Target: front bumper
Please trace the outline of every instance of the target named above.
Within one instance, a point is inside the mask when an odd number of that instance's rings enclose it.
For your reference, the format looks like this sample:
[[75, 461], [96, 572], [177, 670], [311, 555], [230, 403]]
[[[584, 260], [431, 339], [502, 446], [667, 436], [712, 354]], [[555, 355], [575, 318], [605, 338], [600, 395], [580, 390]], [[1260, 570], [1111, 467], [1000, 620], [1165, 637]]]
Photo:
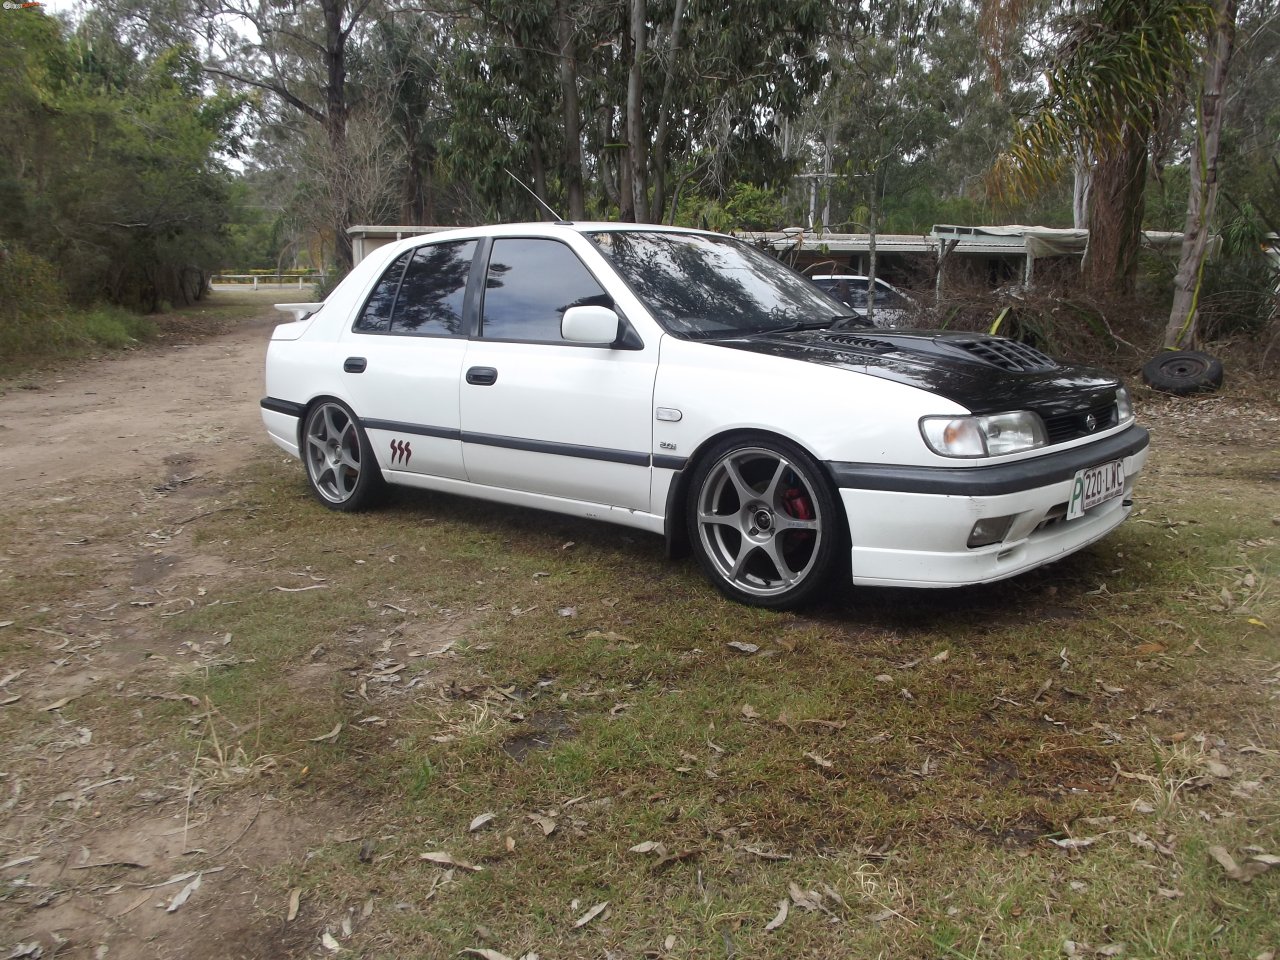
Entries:
[[[1147, 460], [1149, 439], [1146, 429], [1132, 426], [1118, 434], [1084, 446], [1007, 464], [970, 467], [920, 468], [838, 463], [827, 464], [842, 499], [850, 528], [852, 579], [856, 584], [922, 587], [950, 587], [1001, 580], [1062, 558], [1104, 537], [1131, 513], [1133, 487]], [[1125, 461], [1124, 495], [1092, 508], [1083, 516], [1067, 522], [1065, 514], [1077, 470], [1118, 459]], [[1014, 520], [1002, 542], [977, 548], [967, 547], [968, 534], [979, 519], [1013, 516]]]

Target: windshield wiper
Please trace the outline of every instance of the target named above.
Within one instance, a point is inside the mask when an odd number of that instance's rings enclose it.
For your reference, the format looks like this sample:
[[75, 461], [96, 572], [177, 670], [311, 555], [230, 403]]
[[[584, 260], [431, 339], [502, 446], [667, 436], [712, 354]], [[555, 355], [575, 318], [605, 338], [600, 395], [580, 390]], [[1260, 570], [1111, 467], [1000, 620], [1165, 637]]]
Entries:
[[853, 313], [849, 314], [837, 315], [832, 317], [831, 324], [833, 328], [838, 328], [847, 326], [875, 327], [873, 323], [869, 322], [864, 314]]
[[810, 330], [826, 329], [838, 318], [834, 317], [825, 320], [807, 321], [797, 321], [780, 327], [768, 329], [749, 334], [755, 336]]

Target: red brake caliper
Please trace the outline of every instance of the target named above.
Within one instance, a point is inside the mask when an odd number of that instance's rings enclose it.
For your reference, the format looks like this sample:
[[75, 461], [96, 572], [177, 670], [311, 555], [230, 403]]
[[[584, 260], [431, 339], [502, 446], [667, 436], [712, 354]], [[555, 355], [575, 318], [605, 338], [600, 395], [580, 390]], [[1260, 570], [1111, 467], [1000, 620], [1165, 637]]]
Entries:
[[[811, 501], [801, 489], [792, 487], [785, 490], [782, 499], [786, 511], [792, 518], [802, 520], [814, 520], [815, 515]], [[798, 543], [813, 539], [813, 531], [809, 530], [793, 531], [792, 535]]]

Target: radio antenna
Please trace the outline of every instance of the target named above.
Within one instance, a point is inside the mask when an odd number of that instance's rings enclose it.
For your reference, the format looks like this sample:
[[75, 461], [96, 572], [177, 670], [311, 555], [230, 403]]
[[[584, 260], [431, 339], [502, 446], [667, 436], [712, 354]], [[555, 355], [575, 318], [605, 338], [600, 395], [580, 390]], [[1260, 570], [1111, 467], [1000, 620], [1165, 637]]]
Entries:
[[558, 214], [531, 188], [512, 172], [508, 169], [504, 167], [504, 171], [518, 184], [528, 192], [538, 204], [550, 214], [557, 223], [565, 223], [569, 222]]

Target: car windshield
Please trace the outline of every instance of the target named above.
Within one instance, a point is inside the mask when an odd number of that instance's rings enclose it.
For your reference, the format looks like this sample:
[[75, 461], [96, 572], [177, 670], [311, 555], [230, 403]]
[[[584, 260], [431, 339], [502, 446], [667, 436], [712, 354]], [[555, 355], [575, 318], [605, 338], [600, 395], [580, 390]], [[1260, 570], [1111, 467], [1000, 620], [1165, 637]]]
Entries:
[[630, 231], [597, 231], [587, 234], [664, 328], [673, 334], [697, 340], [757, 334], [770, 331], [825, 327], [850, 321], [847, 308], [774, 259], [734, 239], [706, 234]]

